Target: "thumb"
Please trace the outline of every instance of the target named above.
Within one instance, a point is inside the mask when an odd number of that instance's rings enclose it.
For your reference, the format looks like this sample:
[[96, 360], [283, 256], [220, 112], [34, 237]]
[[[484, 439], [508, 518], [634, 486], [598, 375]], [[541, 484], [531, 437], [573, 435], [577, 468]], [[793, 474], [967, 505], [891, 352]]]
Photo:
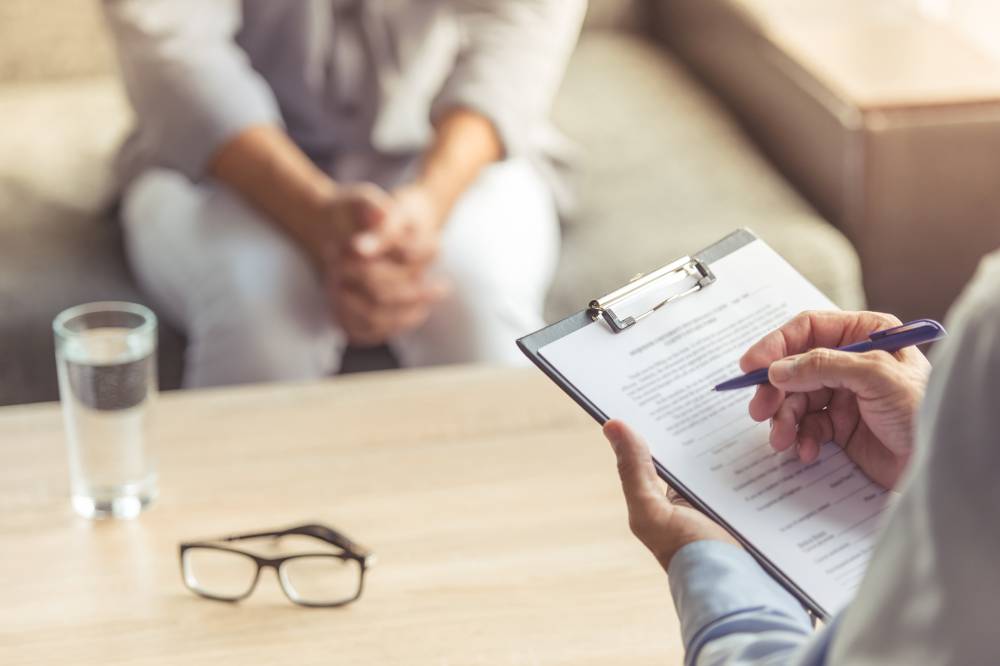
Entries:
[[359, 255], [365, 258], [374, 258], [385, 254], [400, 247], [404, 240], [406, 228], [405, 223], [399, 213], [391, 208], [387, 210], [380, 210], [374, 213], [373, 218], [378, 220], [367, 228], [362, 228], [355, 236], [352, 242], [353, 248]]
[[392, 200], [384, 191], [373, 185], [358, 186], [354, 193], [353, 206], [355, 210], [354, 219], [355, 228], [351, 243], [353, 250], [363, 257], [373, 257], [384, 252], [391, 239], [395, 227]]
[[617, 459], [619, 475], [630, 516], [638, 517], [648, 513], [652, 505], [663, 500], [651, 455], [645, 443], [623, 422], [616, 420], [610, 420], [604, 425], [603, 432], [613, 448]]
[[827, 388], [848, 390], [863, 397], [869, 397], [885, 384], [888, 377], [887, 362], [895, 362], [892, 357], [884, 352], [853, 353], [823, 348], [817, 348], [805, 353], [774, 362], [769, 369], [768, 377], [771, 384], [787, 392], [806, 392]]

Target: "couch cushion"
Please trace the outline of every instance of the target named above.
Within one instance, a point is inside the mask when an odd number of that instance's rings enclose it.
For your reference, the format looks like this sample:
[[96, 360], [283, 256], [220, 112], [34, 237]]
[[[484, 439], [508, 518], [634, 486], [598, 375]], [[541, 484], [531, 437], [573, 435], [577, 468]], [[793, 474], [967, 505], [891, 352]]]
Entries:
[[[0, 133], [0, 348], [0, 404], [53, 399], [57, 394], [50, 323], [57, 312], [68, 306], [89, 301], [115, 299], [143, 302], [125, 267], [118, 226], [109, 218], [112, 201], [111, 158], [131, 119], [117, 83], [112, 79], [68, 81], [56, 86], [35, 84], [0, 88], [0, 126], [18, 129]], [[181, 339], [166, 326], [161, 326], [161, 382], [166, 388], [178, 385]]]
[[[51, 321], [58, 312], [71, 305], [98, 300], [123, 300], [143, 303], [143, 298], [134, 287], [124, 263], [118, 226], [105, 217], [38, 198], [35, 193], [0, 184], [0, 207], [16, 214], [0, 222], [0, 245], [3, 249], [0, 273], [0, 405], [53, 399], [57, 396]], [[178, 386], [181, 350], [180, 337], [161, 322], [160, 347], [161, 386], [172, 388]]]
[[551, 320], [582, 308], [591, 298], [611, 291], [636, 273], [656, 268], [681, 255], [692, 253], [742, 225], [753, 229], [839, 305], [858, 308], [863, 302], [857, 256], [843, 236], [817, 215], [766, 162], [723, 108], [672, 57], [651, 42], [617, 31], [589, 31], [583, 36], [553, 110], [557, 123], [582, 151], [575, 176], [579, 205], [565, 231], [562, 260], [549, 302], [548, 315]]
[[113, 77], [98, 77], [55, 82], [0, 85], [0, 120], [4, 129], [0, 132], [0, 177], [8, 187], [13, 185], [59, 204], [82, 210], [93, 211], [104, 207], [113, 195], [112, 157], [131, 125], [132, 115], [121, 85]]
[[104, 28], [98, 0], [3, 0], [0, 4], [0, 82], [25, 81], [73, 77], [88, 77], [111, 74], [114, 66], [112, 50]]

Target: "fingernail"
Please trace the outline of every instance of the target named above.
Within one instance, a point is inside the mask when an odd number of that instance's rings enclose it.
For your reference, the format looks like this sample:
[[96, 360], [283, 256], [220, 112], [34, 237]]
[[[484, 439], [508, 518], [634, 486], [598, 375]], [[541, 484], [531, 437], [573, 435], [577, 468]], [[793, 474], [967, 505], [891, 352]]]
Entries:
[[792, 377], [795, 361], [791, 359], [782, 359], [771, 364], [769, 371], [769, 376], [773, 379], [780, 382], [789, 380]]

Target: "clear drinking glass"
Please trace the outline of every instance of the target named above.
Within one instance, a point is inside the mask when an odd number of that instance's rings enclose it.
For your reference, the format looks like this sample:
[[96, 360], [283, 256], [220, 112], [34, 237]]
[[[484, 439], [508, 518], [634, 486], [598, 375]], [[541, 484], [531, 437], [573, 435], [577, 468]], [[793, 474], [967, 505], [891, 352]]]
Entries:
[[115, 517], [135, 517], [157, 496], [157, 476], [154, 452], [147, 432], [152, 407], [157, 395], [156, 349], [157, 319], [149, 309], [140, 305], [122, 302], [97, 302], [74, 307], [61, 312], [53, 322], [60, 393], [68, 446], [72, 506], [77, 513], [88, 518]]

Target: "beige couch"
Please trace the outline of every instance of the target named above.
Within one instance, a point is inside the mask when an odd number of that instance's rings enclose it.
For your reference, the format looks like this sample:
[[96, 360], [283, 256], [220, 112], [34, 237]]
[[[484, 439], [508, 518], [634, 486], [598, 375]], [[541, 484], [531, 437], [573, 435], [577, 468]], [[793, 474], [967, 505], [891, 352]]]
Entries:
[[[593, 3], [588, 23], [553, 111], [557, 123], [581, 149], [575, 175], [580, 205], [565, 223], [562, 262], [547, 305], [550, 318], [562, 317], [636, 273], [695, 250], [739, 226], [751, 226], [842, 307], [862, 303], [857, 256], [842, 235], [817, 216], [759, 154], [726, 111], [664, 47], [641, 34], [646, 3], [606, 0]], [[50, 323], [54, 313], [71, 304], [110, 297], [143, 301], [125, 266], [112, 210], [116, 195], [111, 186], [110, 160], [131, 121], [94, 0], [4, 0], [0, 5], [0, 404], [56, 399]], [[178, 386], [183, 339], [167, 329], [161, 337], [161, 377], [165, 388]]]

